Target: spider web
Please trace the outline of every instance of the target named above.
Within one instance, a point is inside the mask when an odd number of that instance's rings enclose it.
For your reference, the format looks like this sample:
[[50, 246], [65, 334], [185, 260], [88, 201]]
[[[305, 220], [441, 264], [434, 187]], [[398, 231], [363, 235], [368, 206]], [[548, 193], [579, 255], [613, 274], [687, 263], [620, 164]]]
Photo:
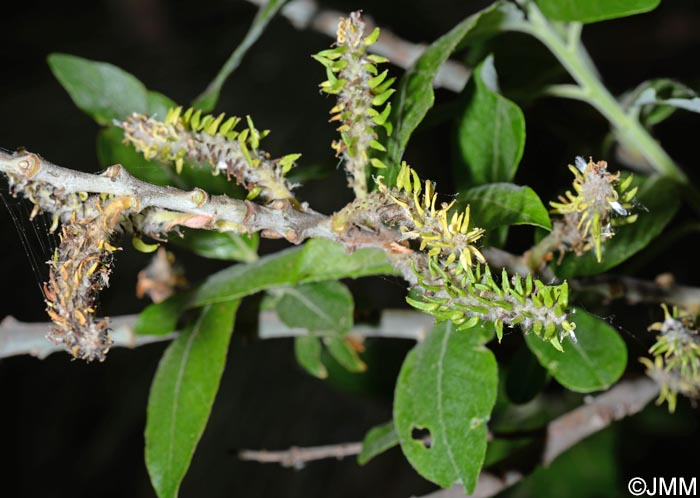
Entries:
[[0, 198], [10, 216], [20, 240], [24, 252], [29, 262], [34, 278], [41, 293], [45, 299], [43, 283], [48, 280], [49, 270], [47, 263], [53, 256], [54, 251], [59, 245], [58, 236], [50, 231], [51, 217], [46, 213], [39, 213], [30, 221], [30, 217], [33, 206], [27, 199], [13, 197], [5, 185], [0, 192]]

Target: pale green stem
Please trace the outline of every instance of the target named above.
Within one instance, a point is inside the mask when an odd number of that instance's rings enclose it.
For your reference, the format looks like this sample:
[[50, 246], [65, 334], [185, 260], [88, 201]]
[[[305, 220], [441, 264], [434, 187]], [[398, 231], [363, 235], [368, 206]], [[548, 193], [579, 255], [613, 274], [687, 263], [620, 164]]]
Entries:
[[518, 23], [513, 29], [532, 35], [543, 43], [561, 63], [578, 85], [578, 92], [570, 86], [557, 86], [552, 89], [552, 93], [561, 96], [585, 101], [597, 109], [611, 124], [615, 130], [620, 141], [633, 149], [638, 150], [656, 171], [681, 183], [687, 184], [687, 177], [674, 161], [659, 144], [635, 118], [626, 114], [620, 104], [602, 83], [598, 76], [594, 66], [580, 40], [580, 24], [570, 24], [566, 33], [559, 31], [539, 10], [531, 1], [528, 8], [528, 22]]

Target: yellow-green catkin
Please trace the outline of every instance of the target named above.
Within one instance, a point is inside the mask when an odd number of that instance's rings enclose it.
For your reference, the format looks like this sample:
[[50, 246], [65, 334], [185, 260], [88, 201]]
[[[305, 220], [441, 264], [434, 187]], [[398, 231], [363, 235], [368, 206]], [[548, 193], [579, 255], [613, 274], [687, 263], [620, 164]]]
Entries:
[[380, 29], [376, 28], [370, 33], [365, 33], [366, 26], [359, 12], [354, 12], [347, 18], [341, 18], [339, 22], [335, 47], [318, 53], [312, 56], [326, 68], [327, 80], [320, 84], [321, 91], [338, 97], [336, 104], [332, 109], [330, 121], [340, 123], [337, 129], [341, 138], [333, 142], [332, 147], [343, 160], [348, 177], [349, 184], [357, 197], [364, 197], [367, 193], [367, 165], [382, 169], [384, 165], [379, 159], [371, 157], [372, 150], [383, 152], [386, 148], [378, 141], [377, 126], [383, 126], [388, 134], [392, 134], [391, 124], [388, 120], [392, 106], [387, 102], [395, 90], [391, 87], [396, 78], [388, 77], [388, 70], [380, 71], [377, 65], [389, 60], [375, 54], [368, 54], [368, 48], [377, 41]]

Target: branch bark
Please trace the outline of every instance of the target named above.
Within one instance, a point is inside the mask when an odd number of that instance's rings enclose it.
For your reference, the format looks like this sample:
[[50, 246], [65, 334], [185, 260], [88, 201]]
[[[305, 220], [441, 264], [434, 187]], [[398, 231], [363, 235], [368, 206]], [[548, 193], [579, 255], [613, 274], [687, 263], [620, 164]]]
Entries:
[[354, 442], [338, 444], [303, 448], [297, 447], [292, 447], [287, 450], [277, 451], [255, 450], [240, 450], [239, 455], [240, 460], [253, 461], [260, 463], [276, 463], [286, 467], [291, 467], [298, 470], [303, 468], [306, 463], [313, 461], [332, 458], [341, 459], [359, 454], [362, 448], [362, 442]]
[[210, 196], [201, 189], [186, 191], [167, 186], [159, 186], [144, 182], [132, 176], [120, 165], [111, 166], [103, 174], [93, 174], [81, 172], [55, 165], [33, 153], [22, 152], [10, 154], [0, 150], [0, 172], [28, 181], [41, 182], [60, 188], [64, 194], [87, 192], [129, 197], [135, 201], [134, 210], [141, 212], [148, 208], [199, 216], [204, 227], [221, 221], [246, 232], [260, 231], [271, 237], [283, 237], [293, 243], [298, 243], [310, 237], [337, 239], [337, 235], [331, 231], [329, 218], [309, 209], [301, 210], [294, 209], [288, 201], [277, 201], [268, 206], [222, 196]]

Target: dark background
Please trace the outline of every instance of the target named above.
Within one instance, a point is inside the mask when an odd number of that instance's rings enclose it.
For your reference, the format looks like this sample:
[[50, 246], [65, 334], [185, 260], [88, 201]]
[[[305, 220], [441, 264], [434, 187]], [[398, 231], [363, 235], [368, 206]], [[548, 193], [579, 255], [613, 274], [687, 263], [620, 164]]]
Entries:
[[[244, 1], [108, 1], [84, 2], [13, 2], [3, 6], [0, 33], [0, 146], [11, 150], [23, 146], [61, 165], [87, 171], [99, 170], [95, 152], [96, 123], [76, 108], [45, 65], [48, 53], [63, 52], [112, 63], [136, 75], [148, 87], [185, 104], [201, 92], [245, 33], [257, 9]], [[428, 492], [433, 486], [419, 478], [396, 449], [360, 469], [352, 459], [314, 463], [302, 472], [238, 461], [236, 451], [241, 448], [282, 448], [359, 440], [370, 426], [390, 419], [393, 381], [409, 343], [369, 343], [369, 373], [359, 376], [337, 373], [326, 383], [312, 379], [295, 364], [291, 341], [256, 342], [250, 322], [237, 328], [211, 420], [182, 487], [181, 496], [402, 497]], [[143, 430], [149, 384], [165, 345], [152, 345], [134, 351], [112, 350], [106, 363], [85, 365], [59, 353], [42, 361], [27, 357], [0, 360], [0, 428], [5, 462], [0, 467], [0, 496], [55, 497], [154, 497], [143, 462]], [[275, 154], [303, 152], [303, 164], [325, 172], [323, 180], [307, 180], [299, 195], [321, 211], [330, 213], [350, 199], [329, 147], [334, 128], [325, 121], [331, 101], [317, 92], [324, 71], [308, 56], [328, 46], [331, 40], [310, 31], [298, 32], [282, 17], [275, 20], [225, 86], [217, 109], [236, 115], [253, 114], [257, 127], [273, 129], [266, 147]], [[697, 89], [700, 75], [700, 4], [691, 0], [664, 1], [654, 13], [593, 25], [584, 30], [584, 39], [608, 86], [616, 94], [652, 77], [674, 77]], [[675, 418], [653, 407], [594, 441], [611, 461], [599, 460], [611, 473], [577, 490], [580, 496], [625, 496], [626, 479], [636, 475], [700, 476], [695, 459], [685, 451], [700, 444], [697, 414], [682, 400]], [[520, 95], [527, 122], [528, 143], [516, 182], [531, 185], [547, 200], [569, 182], [564, 166], [576, 154], [596, 154], [607, 129], [606, 123], [585, 105], [549, 99], [531, 101]], [[323, 5], [345, 12], [360, 8], [403, 38], [428, 43], [489, 2], [332, 2]], [[29, 322], [46, 320], [37, 281], [7, 212], [0, 209], [0, 280], [4, 289], [0, 312]], [[451, 192], [452, 135], [450, 120], [437, 120], [419, 129], [406, 156], [418, 169], [439, 180], [442, 191]], [[683, 284], [698, 285], [698, 272], [693, 256], [700, 238], [696, 228], [670, 248], [656, 247], [653, 259], [620, 268], [648, 278], [668, 270]], [[134, 297], [135, 275], [149, 257], [127, 250], [120, 255], [110, 289], [101, 297], [103, 312], [113, 315], [138, 312], [145, 304]], [[696, 175], [698, 117], [679, 113], [658, 128], [658, 137], [691, 177]], [[618, 325], [630, 348], [630, 370], [650, 342], [644, 327], [660, 317], [657, 307], [627, 308], [613, 305], [596, 311]], [[521, 39], [503, 41], [503, 46], [519, 46], [520, 53], [496, 50], [497, 67], [505, 88], [528, 84], [545, 53], [534, 43]], [[391, 279], [373, 278], [351, 283], [360, 316], [370, 316], [378, 309], [403, 304], [403, 285]], [[179, 253], [192, 281], [223, 266]], [[512, 249], [523, 249], [532, 231], [515, 230], [509, 242]], [[437, 107], [459, 106], [459, 96], [439, 90]], [[506, 357], [522, 345], [514, 335], [499, 354]], [[579, 467], [579, 480], [601, 472]], [[555, 384], [548, 385], [547, 395], [561, 395]], [[553, 484], [544, 495], [562, 496]], [[263, 242], [264, 253], [281, 245]], [[682, 212], [674, 227], [691, 218]], [[536, 492], [531, 488], [520, 488], [521, 496]], [[547, 475], [554, 484], [558, 473]]]

